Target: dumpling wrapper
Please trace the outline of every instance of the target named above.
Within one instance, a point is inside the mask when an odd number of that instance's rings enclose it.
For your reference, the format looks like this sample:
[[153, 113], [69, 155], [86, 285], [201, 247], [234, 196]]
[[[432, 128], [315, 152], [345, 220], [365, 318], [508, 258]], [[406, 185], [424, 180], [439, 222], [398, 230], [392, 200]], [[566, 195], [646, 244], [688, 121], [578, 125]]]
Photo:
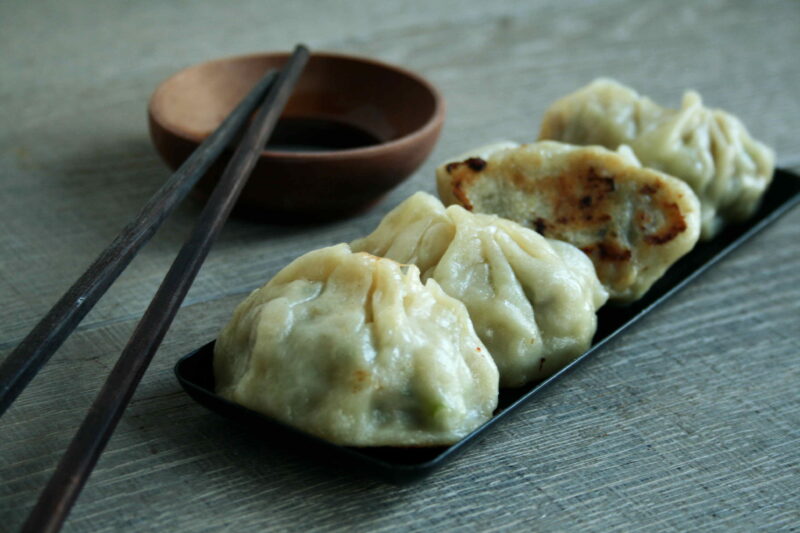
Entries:
[[581, 147], [548, 141], [524, 145], [507, 142], [480, 148], [441, 165], [436, 171], [439, 194], [446, 204], [459, 204], [476, 213], [492, 213], [520, 223], [547, 237], [564, 241], [576, 246], [591, 258], [599, 278], [614, 301], [627, 302], [640, 298], [666, 270], [696, 244], [700, 230], [700, 206], [694, 193], [684, 182], [660, 172], [642, 167], [626, 146], [615, 153], [601, 147]]
[[680, 110], [664, 108], [629, 88], [610, 79], [598, 79], [587, 86], [555, 102], [546, 112], [539, 135], [539, 140], [553, 140], [582, 145], [601, 145], [614, 150], [622, 144], [628, 144], [644, 166], [651, 167], [684, 180], [699, 197], [702, 207], [702, 240], [712, 239], [726, 223], [744, 221], [757, 209], [761, 197], [771, 181], [774, 169], [774, 153], [768, 147], [752, 138], [739, 118], [720, 110], [703, 107], [700, 95], [693, 91], [685, 92]]
[[418, 266], [424, 279], [435, 280], [445, 292], [465, 304], [478, 334], [499, 367], [501, 386], [517, 386], [548, 377], [588, 349], [596, 328], [596, 309], [606, 301], [607, 294], [598, 281], [591, 263], [579, 250], [565, 243], [549, 241], [536, 233], [513, 222], [489, 215], [475, 215], [455, 205], [446, 209], [438, 199], [425, 193], [416, 193], [385, 216], [376, 230], [370, 235], [351, 244], [352, 248]]
[[216, 341], [214, 363], [218, 395], [335, 443], [353, 446], [417, 446], [444, 445], [456, 442], [490, 418], [498, 400], [498, 371], [487, 350], [475, 333], [464, 305], [444, 293], [434, 281], [420, 282], [418, 269], [364, 253], [351, 253], [346, 243], [311, 252], [297, 259], [240, 304]]

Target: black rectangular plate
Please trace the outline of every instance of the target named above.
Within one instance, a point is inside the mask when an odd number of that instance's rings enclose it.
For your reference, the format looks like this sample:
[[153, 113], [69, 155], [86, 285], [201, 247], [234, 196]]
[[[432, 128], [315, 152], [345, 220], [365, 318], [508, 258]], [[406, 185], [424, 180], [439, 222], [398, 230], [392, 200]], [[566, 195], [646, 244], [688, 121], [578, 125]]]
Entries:
[[409, 481], [427, 474], [450, 458], [523, 403], [529, 400], [545, 387], [562, 377], [579, 363], [675, 293], [729, 253], [800, 202], [800, 177], [787, 171], [776, 170], [773, 182], [765, 195], [759, 211], [745, 224], [729, 228], [712, 241], [700, 243], [670, 269], [639, 301], [624, 307], [605, 306], [598, 312], [598, 328], [591, 348], [566, 367], [546, 380], [516, 389], [501, 389], [499, 405], [493, 418], [455, 444], [448, 447], [410, 448], [358, 448], [338, 446], [295, 429], [216, 395], [213, 371], [213, 341], [180, 359], [175, 366], [175, 373], [181, 385], [191, 397], [204, 406], [222, 415], [243, 423], [271, 441], [308, 451], [308, 458], [337, 464], [343, 461], [354, 463], [360, 471], [367, 470], [393, 481]]

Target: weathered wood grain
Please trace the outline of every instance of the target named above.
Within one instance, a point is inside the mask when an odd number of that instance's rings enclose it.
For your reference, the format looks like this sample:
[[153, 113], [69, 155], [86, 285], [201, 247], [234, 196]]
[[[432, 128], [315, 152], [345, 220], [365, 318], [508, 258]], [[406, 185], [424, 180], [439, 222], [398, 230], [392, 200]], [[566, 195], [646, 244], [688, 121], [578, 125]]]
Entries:
[[[449, 104], [445, 131], [430, 161], [372, 212], [327, 226], [286, 228], [233, 221], [225, 230], [66, 525], [66, 531], [352, 530], [573, 530], [789, 530], [800, 522], [800, 263], [798, 209], [738, 251], [437, 474], [413, 486], [400, 488], [321, 464], [254, 438], [244, 430], [203, 410], [181, 392], [170, 371], [175, 358], [214, 337], [241, 297], [300, 253], [369, 232], [385, 212], [415, 190], [433, 190], [432, 168], [444, 157], [497, 138], [533, 139], [542, 112], [553, 99], [601, 75], [613, 76], [666, 103], [677, 104], [683, 88], [698, 88], [709, 104], [737, 112], [756, 136], [775, 146], [779, 161], [799, 168], [800, 66], [794, 52], [800, 45], [800, 4], [793, 2], [639, 2], [632, 0], [549, 2], [286, 2], [161, 2], [113, 3], [96, 0], [69, 3], [8, 1], [0, 4], [0, 335], [0, 356], [5, 356], [168, 175], [146, 139], [145, 105], [155, 84], [176, 69], [212, 57], [290, 46], [303, 40], [313, 48], [372, 55], [422, 72], [441, 88]], [[201, 206], [189, 202], [172, 218], [0, 422], [0, 532], [17, 530], [192, 225]]]

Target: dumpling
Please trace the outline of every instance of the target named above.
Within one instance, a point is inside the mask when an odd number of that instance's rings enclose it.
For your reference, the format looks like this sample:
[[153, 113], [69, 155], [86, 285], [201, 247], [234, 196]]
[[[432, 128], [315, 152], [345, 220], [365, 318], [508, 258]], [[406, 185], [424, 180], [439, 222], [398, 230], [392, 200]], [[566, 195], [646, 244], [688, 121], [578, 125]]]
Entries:
[[423, 279], [435, 280], [445, 292], [465, 304], [477, 333], [498, 365], [501, 386], [516, 386], [548, 377], [586, 350], [590, 345], [596, 326], [596, 309], [606, 301], [607, 294], [598, 281], [591, 264], [581, 252], [568, 244], [550, 242], [536, 233], [513, 222], [489, 215], [475, 215], [456, 205], [446, 209], [436, 198], [425, 193], [416, 193], [389, 213], [372, 234], [351, 244], [352, 248], [419, 266]]
[[688, 183], [700, 199], [702, 208], [702, 239], [711, 239], [728, 222], [743, 221], [757, 209], [761, 196], [771, 181], [774, 168], [774, 153], [768, 147], [752, 138], [741, 121], [734, 116], [721, 110], [703, 107], [700, 95], [693, 91], [685, 92], [680, 110], [664, 108], [629, 88], [607, 79], [600, 79], [556, 102], [546, 111], [538, 138], [584, 145], [601, 145], [613, 149], [622, 144], [629, 145], [643, 165], [654, 168], [679, 178]]
[[465, 436], [492, 416], [498, 398], [498, 371], [484, 344], [477, 338], [464, 305], [444, 293], [435, 281], [421, 282], [418, 269], [364, 253], [352, 253], [346, 243], [311, 252], [297, 259], [240, 304], [215, 345], [214, 364], [218, 395], [335, 443], [354, 446], [421, 446], [450, 444]]
[[436, 171], [439, 193], [445, 204], [457, 203], [476, 213], [493, 213], [534, 229], [546, 237], [565, 241], [579, 248], [591, 258], [599, 278], [613, 300], [625, 302], [640, 298], [674, 262], [694, 247], [698, 239], [700, 228], [700, 206], [692, 190], [682, 181], [654, 170], [641, 167], [627, 146], [614, 153], [602, 147], [581, 147], [548, 141], [524, 145], [508, 143], [481, 148], [439, 166]]

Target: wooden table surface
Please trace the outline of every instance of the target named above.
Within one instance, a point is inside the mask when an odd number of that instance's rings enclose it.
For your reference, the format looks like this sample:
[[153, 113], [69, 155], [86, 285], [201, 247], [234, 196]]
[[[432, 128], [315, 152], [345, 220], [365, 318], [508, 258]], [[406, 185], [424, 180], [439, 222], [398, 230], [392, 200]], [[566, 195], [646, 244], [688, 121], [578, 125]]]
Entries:
[[[741, 248], [441, 470], [413, 486], [396, 486], [274, 446], [200, 407], [181, 391], [171, 371], [176, 358], [214, 338], [238, 302], [292, 259], [311, 249], [351, 239], [371, 231], [383, 214], [416, 190], [434, 191], [433, 169], [441, 159], [494, 139], [534, 140], [542, 113], [551, 101], [599, 76], [612, 76], [667, 104], [677, 105], [684, 88], [697, 88], [709, 105], [737, 112], [754, 136], [775, 147], [780, 166], [800, 169], [800, 3], [787, 1], [641, 2], [637, 0], [581, 1], [342, 1], [141, 2], [5, 0], [0, 5], [0, 355], [6, 355], [169, 175], [148, 141], [145, 108], [155, 84], [179, 68], [211, 58], [263, 50], [287, 49], [301, 40], [314, 49], [368, 55], [418, 71], [438, 85], [449, 104], [446, 125], [434, 153], [418, 172], [367, 214], [320, 227], [282, 227], [231, 220], [226, 227], [65, 526], [66, 531], [89, 532], [319, 530], [517, 530], [572, 531], [794, 530], [800, 522], [800, 209], [796, 209]], [[178, 210], [0, 421], [0, 531], [17, 531], [200, 211], [192, 200]]]

